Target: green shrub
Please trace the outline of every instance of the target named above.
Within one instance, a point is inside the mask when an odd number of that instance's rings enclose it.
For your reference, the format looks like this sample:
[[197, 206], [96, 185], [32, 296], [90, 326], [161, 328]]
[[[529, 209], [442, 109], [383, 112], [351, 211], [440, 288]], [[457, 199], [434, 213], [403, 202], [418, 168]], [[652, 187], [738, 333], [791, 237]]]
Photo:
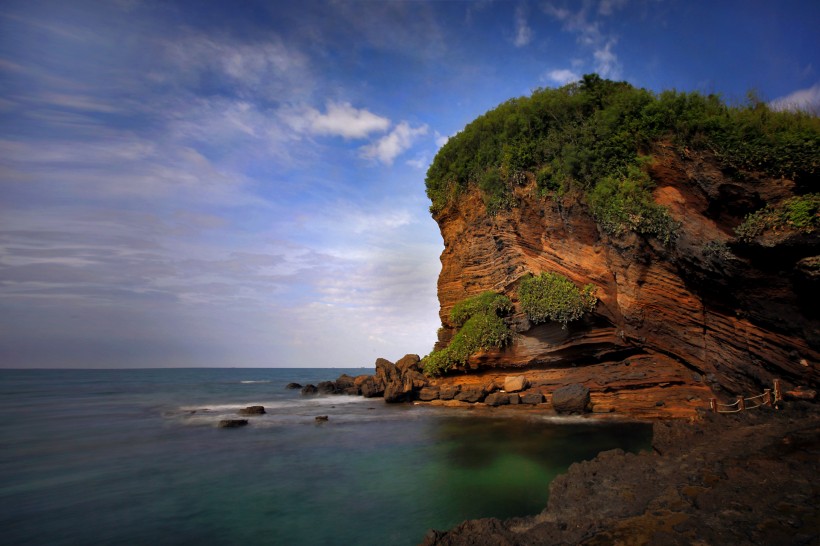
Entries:
[[530, 276], [522, 280], [518, 292], [519, 299], [523, 310], [532, 323], [539, 323], [549, 321], [558, 321], [564, 324], [579, 319], [587, 312], [593, 311], [597, 305], [596, 286], [589, 284], [580, 289], [569, 279], [559, 274], [551, 272], [544, 272], [537, 276]]
[[743, 222], [734, 231], [740, 240], [749, 242], [768, 230], [778, 231], [793, 230], [809, 234], [820, 227], [820, 194], [815, 193], [790, 198], [777, 205], [769, 205], [757, 211], [746, 216]]
[[[728, 170], [741, 174], [743, 170], [790, 178], [800, 183], [814, 183], [820, 170], [820, 117], [798, 112], [775, 112], [753, 97], [746, 105], [728, 107], [717, 95], [668, 91], [657, 94], [620, 82], [609, 81], [594, 75], [585, 75], [581, 81], [556, 89], [537, 89], [529, 97], [513, 98], [474, 120], [442, 147], [427, 172], [426, 185], [434, 214], [472, 185], [480, 188], [489, 214], [513, 207], [512, 185], [503, 173], [534, 173], [540, 195], [576, 188], [598, 201], [597, 221], [609, 232], [634, 231], [672, 241], [674, 228], [663, 208], [652, 204], [647, 191], [634, 192], [632, 169], [641, 165], [641, 154], [657, 141], [673, 141], [681, 151], [690, 149], [711, 151]], [[601, 198], [611, 196], [620, 202], [608, 210], [601, 204]]]
[[447, 347], [441, 350], [432, 352], [422, 360], [423, 371], [428, 375], [440, 375], [455, 366], [465, 365], [470, 356], [478, 351], [504, 347], [512, 340], [512, 331], [501, 317], [512, 309], [512, 304], [508, 297], [492, 292], [486, 292], [462, 301], [455, 305], [451, 313], [451, 319], [458, 330]]
[[630, 166], [627, 173], [623, 178], [607, 177], [597, 184], [588, 195], [588, 204], [599, 226], [610, 235], [620, 236], [629, 231], [655, 236], [665, 244], [672, 242], [676, 236], [679, 226], [671, 217], [666, 208], [654, 203], [650, 189], [653, 185], [648, 175], [637, 166]]
[[485, 314], [503, 316], [510, 312], [513, 306], [509, 298], [503, 295], [491, 291], [487, 291], [478, 295], [468, 298], [457, 303], [451, 311], [450, 316], [452, 322], [457, 328], [461, 328], [472, 317], [479, 314]]

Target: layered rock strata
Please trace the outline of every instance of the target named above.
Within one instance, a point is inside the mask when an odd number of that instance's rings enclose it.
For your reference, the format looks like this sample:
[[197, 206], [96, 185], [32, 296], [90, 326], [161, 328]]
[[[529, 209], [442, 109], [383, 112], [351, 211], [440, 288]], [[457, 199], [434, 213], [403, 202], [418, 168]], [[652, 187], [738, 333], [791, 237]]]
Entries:
[[[504, 294], [517, 304], [517, 288], [522, 276], [549, 271], [566, 276], [578, 285], [595, 284], [599, 302], [594, 312], [565, 328], [559, 323], [531, 324], [520, 310], [509, 319], [517, 335], [509, 347], [472, 356], [464, 372], [521, 369], [528, 375], [554, 371], [573, 375], [575, 367], [598, 366], [587, 380], [608, 386], [598, 391], [599, 401], [608, 402], [624, 389], [618, 383], [627, 374], [641, 374], [652, 386], [640, 387], [644, 395], [661, 402], [707, 389], [719, 397], [761, 393], [775, 378], [816, 387], [820, 379], [820, 306], [820, 275], [815, 274], [820, 234], [764, 233], [751, 242], [740, 242], [733, 232], [747, 213], [793, 194], [793, 182], [746, 173], [744, 178], [726, 176], [707, 154], [683, 156], [671, 146], [657, 145], [648, 171], [655, 183], [654, 200], [666, 206], [680, 227], [676, 240], [670, 245], [632, 233], [614, 238], [600, 230], [585, 205], [571, 195], [560, 200], [537, 197], [534, 179], [514, 189], [517, 206], [489, 217], [478, 189], [460, 196], [435, 215], [444, 242], [438, 286], [441, 326], [437, 348], [446, 347], [456, 329], [449, 316], [455, 303], [487, 290]], [[676, 380], [652, 382], [655, 377], [673, 375]]]

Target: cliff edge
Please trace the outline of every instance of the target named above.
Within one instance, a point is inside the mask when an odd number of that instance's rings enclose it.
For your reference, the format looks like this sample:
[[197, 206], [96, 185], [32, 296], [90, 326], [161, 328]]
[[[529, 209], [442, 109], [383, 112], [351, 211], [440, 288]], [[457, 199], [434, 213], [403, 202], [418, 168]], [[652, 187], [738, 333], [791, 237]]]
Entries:
[[[778, 377], [789, 387], [820, 385], [820, 231], [818, 227], [817, 167], [820, 162], [820, 123], [810, 115], [772, 112], [759, 103], [731, 109], [712, 97], [678, 94], [656, 96], [625, 84], [592, 77], [558, 90], [539, 90], [531, 98], [511, 100], [470, 125], [441, 149], [428, 174], [428, 194], [444, 243], [438, 287], [441, 325], [434, 353], [450, 347], [461, 326], [452, 315], [459, 302], [488, 291], [508, 297], [512, 307], [502, 316], [513, 335], [493, 348], [485, 344], [465, 360], [438, 370], [438, 384], [489, 381], [503, 373], [524, 373], [533, 384], [581, 382], [591, 388], [593, 407], [638, 415], [651, 411], [684, 417], [713, 396], [726, 400], [739, 394], [759, 394]], [[578, 286], [592, 285], [598, 303], [574, 321], [531, 320], [520, 299], [522, 281], [546, 272], [557, 274]], [[679, 118], [702, 103], [715, 109], [713, 122], [691, 121], [681, 128]], [[759, 138], [748, 127], [763, 124]], [[509, 130], [510, 118], [524, 129]], [[656, 114], [677, 107], [676, 114]]]

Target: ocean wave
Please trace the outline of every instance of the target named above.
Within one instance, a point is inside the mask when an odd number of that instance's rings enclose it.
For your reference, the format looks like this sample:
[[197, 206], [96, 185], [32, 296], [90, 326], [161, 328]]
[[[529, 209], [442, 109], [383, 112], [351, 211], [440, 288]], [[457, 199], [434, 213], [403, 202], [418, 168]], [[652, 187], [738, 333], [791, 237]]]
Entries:
[[269, 380], [243, 380], [239, 382], [242, 384], [253, 384], [268, 383], [272, 382]]
[[333, 406], [343, 406], [373, 403], [373, 400], [361, 397], [341, 395], [342, 396], [319, 396], [308, 398], [300, 398], [284, 400], [262, 401], [256, 401], [252, 400], [234, 403], [226, 403], [222, 402], [213, 404], [205, 403], [194, 405], [179, 406], [178, 410], [185, 413], [196, 412], [236, 412], [245, 407], [260, 405], [265, 407], [266, 411], [270, 410], [308, 408], [317, 408]]

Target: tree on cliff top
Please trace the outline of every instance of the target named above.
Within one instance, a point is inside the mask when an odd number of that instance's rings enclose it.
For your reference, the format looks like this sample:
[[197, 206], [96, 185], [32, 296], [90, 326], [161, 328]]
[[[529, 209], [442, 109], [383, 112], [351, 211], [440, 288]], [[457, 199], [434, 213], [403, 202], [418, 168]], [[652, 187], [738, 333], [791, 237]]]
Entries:
[[534, 176], [543, 197], [577, 191], [590, 207], [601, 229], [615, 236], [630, 230], [671, 242], [675, 232], [666, 210], [653, 204], [647, 177], [637, 184], [644, 155], [656, 141], [672, 141], [681, 150], [708, 150], [718, 158], [725, 169], [738, 172], [753, 171], [794, 179], [802, 193], [816, 191], [820, 160], [820, 118], [803, 112], [774, 111], [753, 97], [745, 106], [727, 106], [717, 95], [668, 91], [656, 94], [623, 82], [613, 82], [592, 74], [575, 83], [556, 89], [537, 89], [531, 96], [510, 99], [470, 123], [441, 148], [427, 172], [426, 185], [434, 215], [472, 186], [479, 188], [490, 215], [516, 205], [512, 187]]

